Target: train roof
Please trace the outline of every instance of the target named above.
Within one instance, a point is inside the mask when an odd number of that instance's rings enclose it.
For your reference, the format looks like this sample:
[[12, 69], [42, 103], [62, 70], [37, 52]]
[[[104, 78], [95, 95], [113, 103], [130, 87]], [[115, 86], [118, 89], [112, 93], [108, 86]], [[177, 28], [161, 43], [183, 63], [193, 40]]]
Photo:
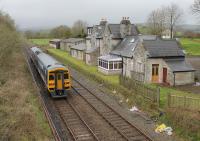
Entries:
[[37, 47], [32, 47], [31, 49], [38, 57], [40, 61], [43, 65], [43, 66], [49, 70], [57, 68], [66, 68], [64, 65], [59, 62], [49, 55], [45, 53], [40, 49]]

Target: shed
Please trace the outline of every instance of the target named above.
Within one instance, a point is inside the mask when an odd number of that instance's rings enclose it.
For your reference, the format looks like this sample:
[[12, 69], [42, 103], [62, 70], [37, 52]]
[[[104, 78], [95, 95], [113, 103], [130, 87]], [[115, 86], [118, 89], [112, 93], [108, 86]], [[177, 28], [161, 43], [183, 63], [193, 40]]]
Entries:
[[59, 39], [53, 39], [49, 41], [49, 46], [53, 47], [57, 49], [60, 49], [60, 44], [61, 40]]

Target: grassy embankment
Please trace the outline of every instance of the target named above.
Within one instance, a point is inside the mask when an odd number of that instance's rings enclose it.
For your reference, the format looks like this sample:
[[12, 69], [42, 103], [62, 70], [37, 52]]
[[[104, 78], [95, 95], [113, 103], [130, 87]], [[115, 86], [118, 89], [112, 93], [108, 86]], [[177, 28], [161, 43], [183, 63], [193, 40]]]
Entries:
[[22, 141], [35, 140], [43, 141], [52, 139], [51, 131], [43, 113], [42, 109], [37, 96], [37, 91], [35, 87], [30, 74], [25, 60], [22, 53], [22, 48], [26, 43], [22, 37], [16, 32], [14, 24], [11, 19], [0, 12], [0, 73], [0, 140], [18, 140]]

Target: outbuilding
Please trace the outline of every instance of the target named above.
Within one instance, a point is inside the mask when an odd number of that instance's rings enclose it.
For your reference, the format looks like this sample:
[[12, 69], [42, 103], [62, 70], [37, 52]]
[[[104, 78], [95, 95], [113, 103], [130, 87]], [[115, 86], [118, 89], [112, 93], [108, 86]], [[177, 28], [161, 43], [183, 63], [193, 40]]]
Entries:
[[118, 56], [114, 55], [112, 55], [108, 54], [110, 55], [100, 56], [98, 59], [98, 71], [99, 71], [107, 75], [120, 74], [122, 71], [122, 58]]
[[57, 49], [60, 49], [60, 44], [61, 40], [59, 39], [53, 39], [49, 41], [49, 46], [53, 47]]
[[69, 52], [70, 52], [70, 48], [73, 46], [79, 45], [80, 44], [85, 43], [85, 40], [82, 38], [67, 38], [69, 39], [65, 39], [61, 40], [61, 50], [63, 50]]
[[70, 55], [75, 58], [81, 60], [85, 61], [85, 56], [86, 44], [84, 43], [76, 45], [75, 45], [70, 48]]

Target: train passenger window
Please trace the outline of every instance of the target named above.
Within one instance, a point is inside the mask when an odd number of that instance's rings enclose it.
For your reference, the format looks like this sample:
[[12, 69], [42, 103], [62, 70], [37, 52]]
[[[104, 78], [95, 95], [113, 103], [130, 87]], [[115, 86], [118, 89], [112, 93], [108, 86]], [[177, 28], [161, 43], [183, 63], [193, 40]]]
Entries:
[[49, 80], [54, 80], [54, 75], [49, 75]]
[[68, 74], [66, 72], [64, 75], [64, 79], [68, 79]]

